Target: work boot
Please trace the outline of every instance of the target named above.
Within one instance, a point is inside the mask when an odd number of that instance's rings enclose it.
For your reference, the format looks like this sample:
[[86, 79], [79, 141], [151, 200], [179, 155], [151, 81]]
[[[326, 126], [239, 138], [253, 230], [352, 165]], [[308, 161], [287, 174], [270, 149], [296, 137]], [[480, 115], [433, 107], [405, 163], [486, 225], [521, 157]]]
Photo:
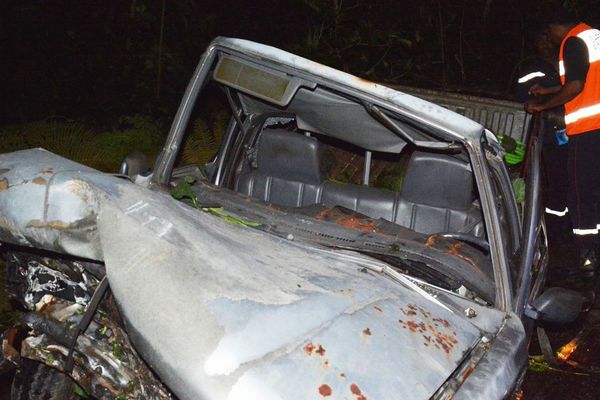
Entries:
[[598, 259], [594, 250], [584, 249], [581, 253], [579, 264], [580, 275], [586, 277], [594, 277], [598, 263]]

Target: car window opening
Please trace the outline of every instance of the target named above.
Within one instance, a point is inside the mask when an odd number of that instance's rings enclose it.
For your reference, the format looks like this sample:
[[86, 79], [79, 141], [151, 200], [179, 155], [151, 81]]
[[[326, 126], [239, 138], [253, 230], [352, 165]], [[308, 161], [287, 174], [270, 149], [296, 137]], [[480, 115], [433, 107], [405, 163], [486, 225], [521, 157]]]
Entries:
[[[205, 167], [212, 182], [224, 189], [251, 199], [255, 203], [290, 214], [310, 217], [315, 222], [310, 229], [319, 231], [319, 223], [332, 223], [339, 227], [365, 233], [389, 232], [404, 228], [421, 235], [426, 246], [437, 246], [444, 252], [473, 264], [470, 256], [461, 255], [464, 244], [474, 247], [489, 262], [485, 227], [475, 180], [466, 150], [457, 142], [438, 138], [438, 133], [426, 133], [421, 126], [349, 95], [298, 79], [289, 81], [293, 86], [292, 96], [287, 86], [274, 106], [263, 92], [259, 95], [245, 86], [233, 85], [221, 75], [209, 85], [213, 87], [212, 93], [221, 92], [231, 118], [218, 157]], [[447, 275], [435, 277], [428, 263], [418, 257], [408, 263], [405, 257], [401, 260], [383, 251], [373, 251], [377, 244], [366, 243], [354, 249], [389, 263], [402, 272], [455, 292], [461, 287], [474, 299], [476, 291], [464, 280], [456, 280]], [[320, 239], [333, 238], [333, 242], [348, 245], [348, 239], [323, 231]], [[180, 166], [172, 175], [174, 182], [180, 181], [191, 169]], [[491, 271], [485, 280], [493, 283]]]

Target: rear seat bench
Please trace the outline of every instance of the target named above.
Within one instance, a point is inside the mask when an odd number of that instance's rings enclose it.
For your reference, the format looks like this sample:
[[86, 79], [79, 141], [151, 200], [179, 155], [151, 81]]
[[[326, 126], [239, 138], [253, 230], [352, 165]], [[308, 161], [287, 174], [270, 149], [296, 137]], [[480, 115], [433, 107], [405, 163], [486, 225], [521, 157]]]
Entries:
[[283, 207], [300, 207], [323, 203], [326, 207], [342, 206], [374, 218], [383, 218], [421, 233], [454, 232], [468, 233], [480, 237], [484, 236], [481, 210], [472, 204], [475, 197], [473, 175], [469, 165], [448, 155], [415, 151], [411, 158], [404, 179], [402, 192], [398, 193], [385, 189], [327, 181], [323, 172], [324, 149], [317, 139], [278, 129], [264, 130], [259, 140], [255, 166], [245, 165], [236, 183], [235, 191]]

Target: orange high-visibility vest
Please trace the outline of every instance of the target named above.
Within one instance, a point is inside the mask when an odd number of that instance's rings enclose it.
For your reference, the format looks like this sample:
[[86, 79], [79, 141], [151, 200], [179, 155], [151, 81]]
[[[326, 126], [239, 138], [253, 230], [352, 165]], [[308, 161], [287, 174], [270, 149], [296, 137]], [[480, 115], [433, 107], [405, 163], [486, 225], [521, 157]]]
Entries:
[[583, 40], [587, 47], [589, 58], [589, 68], [582, 92], [578, 94], [575, 98], [565, 104], [565, 122], [568, 135], [574, 135], [598, 129], [600, 129], [600, 30], [595, 29], [583, 23], [578, 23], [566, 36], [563, 40], [560, 47], [559, 64], [559, 69], [561, 81], [564, 86], [565, 82], [565, 74], [563, 54], [563, 50], [566, 40], [572, 37], [577, 37]]

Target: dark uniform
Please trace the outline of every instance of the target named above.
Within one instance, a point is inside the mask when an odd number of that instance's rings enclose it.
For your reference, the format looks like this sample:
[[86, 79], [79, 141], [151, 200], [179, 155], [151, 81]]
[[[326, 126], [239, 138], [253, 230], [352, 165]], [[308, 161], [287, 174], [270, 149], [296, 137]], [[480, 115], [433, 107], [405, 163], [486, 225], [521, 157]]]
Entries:
[[[550, 240], [552, 242], [560, 240], [564, 235], [568, 209], [567, 205], [568, 183], [567, 163], [568, 153], [567, 138], [564, 125], [564, 108], [560, 106], [547, 111], [544, 115], [548, 117], [544, 125], [542, 154], [544, 171], [544, 181], [543, 202], [547, 216]], [[529, 93], [529, 89], [536, 84], [546, 87], [553, 87], [561, 84], [560, 76], [554, 65], [538, 57], [520, 73], [515, 92], [515, 97], [517, 101], [524, 103], [532, 99]]]
[[[588, 253], [587, 261], [596, 263], [595, 251], [598, 245], [598, 228], [600, 221], [598, 209], [600, 182], [600, 169], [598, 165], [598, 157], [600, 153], [600, 96], [598, 58], [600, 54], [600, 32], [584, 24], [579, 24], [570, 32], [562, 43], [560, 56], [561, 64], [561, 76], [564, 85], [574, 80], [584, 82], [584, 89], [577, 97], [565, 105], [565, 120], [569, 137], [569, 160], [568, 164], [569, 184], [569, 193], [568, 202], [574, 234], [584, 253]], [[593, 61], [595, 65], [593, 69], [590, 68]]]

